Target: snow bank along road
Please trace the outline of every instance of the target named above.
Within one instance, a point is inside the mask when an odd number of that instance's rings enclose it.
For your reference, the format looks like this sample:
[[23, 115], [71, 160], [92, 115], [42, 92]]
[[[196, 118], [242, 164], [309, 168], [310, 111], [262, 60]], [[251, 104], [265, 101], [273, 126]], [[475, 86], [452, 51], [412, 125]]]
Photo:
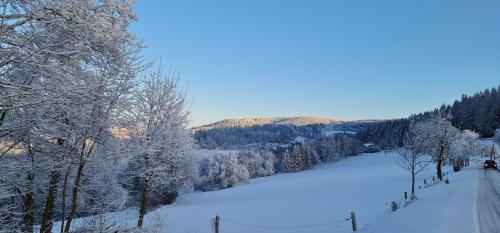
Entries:
[[449, 186], [443, 183], [432, 186], [420, 192], [418, 196], [419, 200], [415, 203], [394, 213], [384, 216], [379, 221], [368, 224], [359, 232], [368, 233], [394, 233], [398, 232], [417, 233], [439, 233], [443, 232], [464, 233], [500, 233], [500, 172], [496, 170], [484, 170], [482, 167], [482, 161], [477, 161], [471, 166], [457, 173], [451, 173], [449, 176], [450, 182]]
[[446, 184], [442, 182], [417, 192], [418, 200], [414, 203], [393, 213], [385, 215], [377, 221], [367, 225], [359, 232], [366, 233], [460, 233], [478, 233], [477, 228], [476, 204], [479, 176], [480, 170], [479, 165], [476, 164], [456, 173], [450, 173], [448, 176], [451, 184]]
[[477, 208], [479, 228], [480, 233], [500, 233], [500, 172], [497, 170], [485, 170], [480, 172], [480, 177], [478, 194], [477, 199]]

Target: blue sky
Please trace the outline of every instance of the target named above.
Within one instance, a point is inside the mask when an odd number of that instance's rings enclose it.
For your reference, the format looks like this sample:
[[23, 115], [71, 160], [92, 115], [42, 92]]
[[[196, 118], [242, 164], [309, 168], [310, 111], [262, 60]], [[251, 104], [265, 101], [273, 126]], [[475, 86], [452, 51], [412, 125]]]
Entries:
[[443, 103], [449, 103], [463, 95], [500, 85], [500, 1], [480, 0], [423, 0], [419, 1], [355, 0], [213, 0], [209, 1], [175, 0], [155, 1], [139, 0], [135, 8], [140, 20], [132, 26], [132, 31], [142, 38], [147, 47], [143, 55], [149, 60], [160, 60], [180, 73], [182, 85], [188, 89], [188, 97], [191, 102], [192, 126], [229, 118], [283, 116], [320, 116], [346, 120], [402, 117], [437, 107]]

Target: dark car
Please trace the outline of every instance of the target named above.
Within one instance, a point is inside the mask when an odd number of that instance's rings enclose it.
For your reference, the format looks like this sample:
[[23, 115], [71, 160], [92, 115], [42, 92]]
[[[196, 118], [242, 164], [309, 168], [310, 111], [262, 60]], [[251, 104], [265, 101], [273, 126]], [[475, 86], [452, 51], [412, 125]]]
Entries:
[[484, 169], [493, 168], [493, 169], [497, 169], [497, 163], [493, 160], [486, 160], [484, 163]]

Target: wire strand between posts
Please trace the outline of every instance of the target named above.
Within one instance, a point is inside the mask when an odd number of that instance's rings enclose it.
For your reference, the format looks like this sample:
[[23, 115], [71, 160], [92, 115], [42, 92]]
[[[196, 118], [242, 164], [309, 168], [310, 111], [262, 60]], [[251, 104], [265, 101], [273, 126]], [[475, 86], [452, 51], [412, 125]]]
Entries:
[[344, 219], [314, 224], [300, 225], [282, 226], [274, 225], [276, 226], [268, 225], [262, 225], [243, 223], [224, 218], [221, 218], [221, 222], [225, 222], [237, 225], [258, 228], [279, 229], [291, 229], [306, 228], [310, 228], [322, 226], [329, 225], [346, 221], [351, 220], [348, 218]]

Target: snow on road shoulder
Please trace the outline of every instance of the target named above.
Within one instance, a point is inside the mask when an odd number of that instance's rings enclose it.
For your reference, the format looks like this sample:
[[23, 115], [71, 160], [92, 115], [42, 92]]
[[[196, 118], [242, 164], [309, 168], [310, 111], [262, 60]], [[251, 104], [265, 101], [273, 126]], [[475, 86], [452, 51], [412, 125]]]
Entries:
[[365, 233], [398, 233], [403, 232], [414, 233], [440, 233], [444, 232], [463, 233], [471, 233], [477, 231], [477, 217], [475, 212], [476, 200], [476, 196], [478, 185], [479, 166], [476, 164], [457, 173], [451, 173], [449, 176], [450, 184], [441, 183], [430, 187], [420, 192], [416, 202], [391, 214], [385, 216], [378, 221], [365, 226], [360, 232]]

